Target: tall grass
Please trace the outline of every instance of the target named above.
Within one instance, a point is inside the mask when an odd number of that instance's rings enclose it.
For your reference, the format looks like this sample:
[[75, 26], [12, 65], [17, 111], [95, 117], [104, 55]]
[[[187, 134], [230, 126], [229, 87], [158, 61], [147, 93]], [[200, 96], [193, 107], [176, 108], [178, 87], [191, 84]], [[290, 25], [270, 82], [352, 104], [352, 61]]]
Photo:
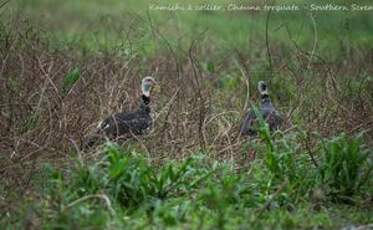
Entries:
[[[1, 225], [18, 227], [73, 228], [180, 228], [204, 229], [243, 228], [250, 226], [255, 229], [272, 228], [338, 228], [348, 224], [367, 224], [372, 222], [370, 213], [372, 159], [371, 155], [372, 133], [370, 116], [372, 109], [372, 56], [370, 15], [314, 15], [298, 14], [291, 17], [279, 14], [271, 14], [266, 45], [266, 20], [263, 14], [183, 13], [168, 14], [139, 12], [128, 9], [129, 13], [122, 16], [121, 7], [127, 6], [125, 2], [112, 1], [117, 7], [111, 16], [109, 6], [95, 7], [86, 2], [50, 3], [39, 1], [19, 1], [12, 6], [31, 17], [26, 20], [10, 17], [0, 22], [0, 126], [0, 187]], [[140, 93], [139, 82], [143, 75], [153, 75], [162, 86], [162, 92], [152, 96], [152, 109], [155, 113], [155, 126], [150, 134], [118, 145], [109, 143], [87, 153], [79, 151], [80, 142], [102, 118], [114, 112], [136, 110]], [[257, 101], [256, 83], [260, 80], [268, 80], [271, 99], [278, 110], [282, 112], [287, 128], [272, 134], [263, 120], [258, 127], [258, 138], [252, 139], [238, 135], [241, 120], [249, 105]], [[55, 19], [40, 27], [39, 12], [50, 13]], [[97, 10], [100, 17], [92, 17], [91, 10]], [[25, 8], [16, 8], [21, 2]]]
[[361, 186], [366, 185], [369, 180], [371, 184], [370, 178], [372, 169], [372, 153], [371, 149], [364, 148], [361, 138], [353, 138], [349, 137], [345, 134], [341, 134], [340, 136], [334, 138], [327, 142], [323, 142], [322, 145], [323, 152], [321, 161], [322, 163], [320, 170], [321, 183], [328, 188], [328, 192], [334, 195], [336, 199], [340, 199], [351, 200], [351, 196], [359, 192]]

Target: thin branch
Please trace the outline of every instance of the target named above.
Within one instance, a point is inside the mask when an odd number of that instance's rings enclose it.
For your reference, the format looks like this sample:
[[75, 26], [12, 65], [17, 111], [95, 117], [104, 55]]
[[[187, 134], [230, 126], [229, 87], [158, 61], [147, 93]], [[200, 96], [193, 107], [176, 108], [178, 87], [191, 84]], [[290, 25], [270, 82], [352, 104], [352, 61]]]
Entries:
[[310, 15], [312, 21], [314, 33], [314, 41], [313, 46], [309, 60], [309, 62], [307, 68], [308, 69], [309, 69], [312, 62], [312, 61], [314, 55], [314, 51], [315, 52], [318, 41], [318, 36], [316, 22], [312, 13]]
[[4, 7], [5, 5], [11, 1], [12, 0], [6, 0], [2, 3], [0, 3], [0, 9]]
[[265, 33], [266, 45], [267, 50], [268, 62], [269, 67], [271, 76], [272, 78], [272, 60], [269, 44], [269, 37], [268, 33], [269, 23], [270, 15], [272, 11], [271, 9], [270, 9], [267, 15], [266, 22], [266, 29]]

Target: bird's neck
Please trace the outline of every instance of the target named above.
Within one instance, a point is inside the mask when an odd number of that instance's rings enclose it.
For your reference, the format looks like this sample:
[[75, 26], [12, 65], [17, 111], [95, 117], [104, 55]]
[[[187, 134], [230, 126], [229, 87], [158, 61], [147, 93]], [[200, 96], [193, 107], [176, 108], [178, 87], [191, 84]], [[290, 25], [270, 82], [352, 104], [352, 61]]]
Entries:
[[262, 104], [267, 104], [271, 103], [271, 101], [268, 95], [269, 94], [262, 94], [261, 97], [261, 104], [264, 105]]
[[150, 95], [150, 86], [146, 84], [143, 84], [141, 87], [143, 96], [149, 97]]
[[143, 94], [141, 98], [143, 104], [144, 103], [146, 105], [148, 105], [150, 102], [150, 96]]
[[148, 113], [150, 112], [150, 105], [149, 107], [150, 101], [150, 97], [144, 94], [143, 94], [141, 98], [140, 110]]

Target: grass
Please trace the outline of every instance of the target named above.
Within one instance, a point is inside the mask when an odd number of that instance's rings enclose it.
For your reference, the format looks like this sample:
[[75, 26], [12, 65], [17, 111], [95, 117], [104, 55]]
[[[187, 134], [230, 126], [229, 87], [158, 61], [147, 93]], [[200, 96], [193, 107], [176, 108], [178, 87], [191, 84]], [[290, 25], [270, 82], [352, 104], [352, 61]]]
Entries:
[[[165, 164], [155, 168], [153, 164], [140, 153], [134, 151], [128, 152], [109, 142], [94, 161], [75, 161], [74, 165], [63, 171], [48, 165], [44, 166], [40, 176], [44, 178], [37, 187], [41, 188], [39, 202], [32, 200], [23, 205], [15, 219], [3, 218], [3, 224], [8, 225], [13, 221], [21, 227], [27, 224], [44, 228], [61, 228], [65, 229], [76, 228], [128, 228], [132, 229], [155, 228], [176, 228], [209, 229], [213, 228], [232, 229], [250, 226], [254, 229], [273, 228], [279, 229], [338, 228], [352, 224], [371, 224], [371, 210], [363, 203], [371, 189], [368, 177], [360, 176], [359, 187], [353, 186], [353, 193], [348, 192], [348, 204], [335, 199], [339, 197], [334, 191], [343, 193], [345, 186], [350, 187], [350, 181], [337, 180], [332, 183], [325, 183], [324, 179], [325, 169], [333, 169], [335, 164], [345, 163], [343, 153], [334, 157], [334, 162], [324, 161], [322, 166], [315, 168], [305, 152], [297, 153], [281, 152], [282, 141], [273, 145], [278, 150], [272, 155], [259, 156], [250, 167], [238, 173], [234, 162], [228, 161], [220, 162], [210, 159], [201, 153], [178, 162], [170, 160]], [[354, 150], [352, 154], [363, 157], [367, 149], [360, 145], [356, 146], [360, 139], [347, 140], [343, 136], [324, 141], [326, 146], [338, 144]], [[350, 159], [351, 165], [360, 164], [359, 168], [346, 168], [344, 173], [370, 175], [371, 163], [364, 157], [362, 161], [358, 159]], [[340, 172], [331, 170], [329, 177], [340, 178]], [[296, 149], [289, 142], [288, 149]]]
[[[267, 22], [267, 12], [178, 12], [147, 11], [148, 1], [80, 1], [14, 0], [1, 9], [0, 36], [0, 56], [2, 61], [0, 71], [0, 179], [0, 225], [8, 229], [20, 228], [71, 229], [154, 229], [245, 229], [249, 226], [253, 229], [340, 229], [346, 226], [372, 225], [372, 122], [371, 118], [373, 69], [372, 52], [373, 21], [371, 12], [293, 12], [272, 12]], [[117, 144], [108, 142], [88, 152], [81, 152], [78, 147], [84, 138], [101, 119], [113, 112], [136, 109], [138, 105], [139, 81], [144, 75], [154, 75], [163, 90], [152, 96], [152, 108], [157, 119], [151, 134]], [[263, 120], [258, 125], [258, 138], [250, 139], [238, 135], [241, 120], [247, 109], [258, 102], [256, 83], [260, 80], [267, 80], [272, 102], [282, 114], [286, 124], [281, 131], [271, 133]], [[202, 1], [196, 0], [191, 3], [197, 5]], [[249, 4], [261, 4], [258, 0]], [[215, 4], [226, 4], [224, 0]]]
[[[154, 39], [154, 34], [164, 37], [173, 46], [180, 46], [186, 48], [192, 40], [203, 37], [201, 45], [208, 47], [214, 43], [214, 51], [225, 53], [237, 49], [254, 54], [264, 48], [265, 44], [257, 41], [264, 41], [266, 30], [266, 12], [250, 13], [238, 11], [229, 12], [219, 11], [215, 12], [185, 11], [168, 12], [148, 10], [150, 2], [142, 1], [122, 1], [112, 0], [104, 4], [100, 1], [83, 1], [77, 2], [71, 0], [53, 4], [45, 0], [30, 1], [18, 0], [13, 3], [15, 13], [21, 6], [22, 12], [36, 20], [49, 21], [46, 25], [53, 35], [53, 40], [57, 46], [73, 43], [88, 50], [114, 49], [124, 45], [126, 50], [132, 45], [142, 55], [155, 55], [154, 47], [167, 48], [167, 45]], [[369, 32], [373, 28], [372, 17], [369, 12], [358, 12], [352, 11], [347, 14], [340, 12], [315, 12], [313, 17], [308, 11], [303, 10], [292, 13], [284, 12], [276, 12], [272, 13], [269, 27], [270, 39], [273, 44], [282, 44], [286, 50], [293, 50], [299, 47], [305, 50], [312, 50], [315, 40], [315, 28], [317, 32], [317, 42], [316, 53], [329, 58], [338, 58], [342, 53], [338, 52], [346, 46], [357, 48], [366, 47], [372, 48], [370, 41], [373, 35]], [[252, 5], [263, 5], [257, 2], [253, 1], [246, 3]], [[167, 1], [159, 1], [158, 5], [168, 5]], [[226, 6], [227, 2], [213, 2], [219, 5]], [[200, 5], [201, 1], [193, 1], [191, 5]], [[132, 40], [135, 44], [128, 44], [128, 39]], [[281, 55], [280, 59], [286, 59], [288, 56]], [[155, 30], [152, 24], [157, 26]], [[348, 1], [344, 1], [347, 6]]]

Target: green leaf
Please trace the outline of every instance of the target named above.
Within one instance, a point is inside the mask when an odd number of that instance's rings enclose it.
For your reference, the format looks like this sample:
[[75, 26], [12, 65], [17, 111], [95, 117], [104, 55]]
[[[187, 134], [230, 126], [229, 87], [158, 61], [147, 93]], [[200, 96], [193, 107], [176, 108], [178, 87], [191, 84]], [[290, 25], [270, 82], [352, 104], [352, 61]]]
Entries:
[[80, 72], [79, 68], [76, 67], [66, 75], [63, 81], [62, 96], [64, 97], [68, 95], [75, 84], [79, 79], [80, 77]]
[[213, 63], [212, 62], [208, 62], [210, 63], [207, 63], [207, 70], [211, 73], [215, 72], [215, 67]]

